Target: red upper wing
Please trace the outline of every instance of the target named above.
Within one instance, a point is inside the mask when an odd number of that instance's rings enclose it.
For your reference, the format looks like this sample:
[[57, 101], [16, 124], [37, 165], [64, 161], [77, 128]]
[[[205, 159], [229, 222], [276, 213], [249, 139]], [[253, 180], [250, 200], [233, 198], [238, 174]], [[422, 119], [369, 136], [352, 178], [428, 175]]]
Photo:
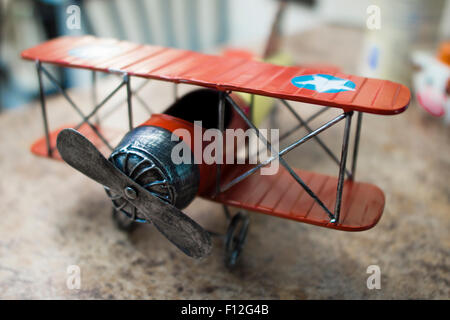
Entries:
[[400, 113], [405, 110], [409, 103], [410, 97], [410, 90], [403, 85], [386, 80], [373, 79], [333, 72], [329, 75], [353, 81], [356, 85], [354, 91], [345, 91], [334, 93], [323, 93], [304, 88], [299, 88], [291, 83], [292, 78], [302, 75], [310, 75], [324, 72], [318, 69], [279, 66], [238, 57], [215, 56], [184, 50], [155, 46], [134, 44], [126, 41], [97, 38], [90, 36], [64, 37], [53, 39], [22, 52], [22, 58], [76, 68], [83, 68], [106, 72], [124, 72], [134, 76], [191, 84], [225, 90], [244, 92], [289, 100], [340, 108], [346, 111], [352, 110], [385, 115]]

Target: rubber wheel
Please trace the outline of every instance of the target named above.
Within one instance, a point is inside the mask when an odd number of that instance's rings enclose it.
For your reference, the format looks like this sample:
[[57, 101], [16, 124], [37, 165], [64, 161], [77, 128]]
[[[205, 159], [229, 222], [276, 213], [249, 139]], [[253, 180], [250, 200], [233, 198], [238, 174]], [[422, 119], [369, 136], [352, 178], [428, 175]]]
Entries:
[[138, 223], [135, 222], [124, 214], [114, 208], [112, 208], [112, 218], [117, 228], [122, 231], [130, 232], [135, 229]]
[[233, 268], [236, 264], [243, 248], [247, 237], [249, 226], [249, 217], [245, 214], [239, 211], [231, 220], [227, 230], [225, 241], [225, 264], [227, 268]]

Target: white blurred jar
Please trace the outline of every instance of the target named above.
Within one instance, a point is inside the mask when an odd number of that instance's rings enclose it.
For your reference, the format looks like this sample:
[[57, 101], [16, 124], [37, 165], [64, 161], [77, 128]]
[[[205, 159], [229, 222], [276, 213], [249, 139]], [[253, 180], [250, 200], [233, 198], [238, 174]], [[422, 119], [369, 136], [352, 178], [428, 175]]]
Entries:
[[[360, 66], [360, 73], [365, 76], [386, 79], [402, 83], [410, 86], [412, 66], [410, 60], [412, 50], [419, 49], [426, 49], [433, 50], [437, 44], [439, 33], [442, 14], [445, 6], [445, 0], [434, 0], [430, 1], [422, 0], [377, 0], [372, 3], [380, 9], [380, 22], [379, 29], [369, 22], [366, 30], [362, 54], [362, 60]], [[376, 11], [369, 11], [367, 16], [370, 20], [372, 14]]]

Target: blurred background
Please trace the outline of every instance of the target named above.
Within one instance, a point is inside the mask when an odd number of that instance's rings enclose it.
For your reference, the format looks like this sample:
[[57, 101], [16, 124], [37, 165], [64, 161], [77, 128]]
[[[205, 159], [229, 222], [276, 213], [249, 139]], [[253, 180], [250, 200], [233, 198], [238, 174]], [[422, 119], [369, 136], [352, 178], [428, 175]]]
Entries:
[[[269, 37], [281, 1], [271, 0], [133, 0], [126, 1], [112, 0], [1, 0], [1, 24], [0, 87], [1, 93], [0, 110], [15, 108], [37, 97], [37, 77], [30, 76], [32, 65], [20, 59], [20, 51], [48, 39], [63, 35], [91, 34], [103, 37], [112, 37], [141, 43], [161, 45], [207, 52], [215, 52], [224, 45], [232, 47], [253, 48], [258, 44], [265, 43]], [[440, 40], [450, 37], [450, 7], [446, 0], [425, 1], [421, 0], [384, 1], [365, 0], [358, 1], [344, 0], [302, 0], [289, 1], [280, 20], [280, 30], [283, 36], [291, 36], [324, 24], [365, 29], [365, 42], [358, 54], [361, 60], [357, 72], [364, 75], [388, 78], [408, 84], [409, 53], [415, 45], [433, 51]], [[64, 87], [80, 86], [89, 81], [89, 73], [71, 70], [54, 70]], [[73, 29], [67, 28], [67, 19], [72, 12], [66, 12], [73, 3], [80, 8], [80, 28]], [[379, 5], [383, 26], [370, 30], [367, 26], [372, 12], [369, 7], [373, 4]], [[53, 90], [51, 86], [47, 86], [49, 93]]]
[[[0, 200], [0, 298], [118, 299], [122, 298], [267, 299], [363, 299], [370, 298], [405, 299], [449, 299], [450, 292], [450, 85], [450, 0], [305, 0], [301, 1], [245, 0], [0, 0]], [[405, 84], [412, 90], [413, 98], [407, 111], [397, 116], [364, 115], [356, 180], [377, 184], [386, 194], [386, 207], [379, 225], [366, 232], [346, 233], [254, 214], [245, 251], [236, 270], [230, 273], [223, 265], [223, 244], [218, 241], [210, 258], [200, 262], [188, 259], [147, 224], [129, 234], [118, 232], [111, 218], [111, 203], [100, 186], [79, 174], [67, 165], [32, 155], [28, 148], [44, 133], [38, 91], [38, 80], [35, 63], [20, 59], [21, 51], [53, 37], [83, 34], [110, 37], [146, 44], [154, 44], [217, 54], [234, 51], [285, 64], [330, 66], [346, 73], [392, 80]], [[123, 80], [117, 75], [98, 74], [98, 90], [93, 86], [91, 71], [53, 67], [45, 64], [84, 112], [91, 111], [96, 90], [101, 99]], [[151, 80], [149, 85], [132, 97], [136, 125], [149, 117], [143, 101], [156, 113], [175, 101], [172, 83]], [[306, 170], [336, 175], [338, 167], [312, 142], [285, 157], [292, 165]], [[80, 121], [80, 117], [48, 81], [45, 85], [50, 130]], [[221, 231], [225, 224], [220, 205], [197, 198], [185, 211], [203, 226]], [[126, 108], [118, 109], [126, 100], [126, 90], [121, 90], [105, 107], [101, 119], [106, 128], [121, 129], [115, 137], [120, 139], [128, 127]], [[266, 119], [270, 127], [287, 131], [299, 124], [285, 108], [279, 107]], [[321, 137], [336, 155], [341, 151], [342, 123], [330, 129]], [[81, 291], [66, 288], [67, 265], [80, 265], [83, 277]], [[368, 265], [379, 265], [382, 272], [382, 290], [369, 290], [366, 285]], [[292, 103], [303, 115], [310, 116], [318, 110], [303, 103]], [[341, 111], [330, 107], [326, 114], [314, 119], [313, 128], [334, 113]], [[132, 76], [132, 86], [138, 90], [145, 81]], [[71, 18], [77, 11], [79, 7], [79, 29]], [[180, 84], [180, 94], [195, 87]], [[446, 107], [446, 123], [441, 120]]]

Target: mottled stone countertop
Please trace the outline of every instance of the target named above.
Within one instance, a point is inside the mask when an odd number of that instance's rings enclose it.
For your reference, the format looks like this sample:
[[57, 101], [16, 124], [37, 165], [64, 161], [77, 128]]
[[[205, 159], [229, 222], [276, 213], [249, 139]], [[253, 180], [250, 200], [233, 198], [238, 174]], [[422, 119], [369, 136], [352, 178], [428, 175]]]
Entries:
[[[357, 233], [340, 232], [257, 214], [251, 214], [251, 224], [248, 241], [239, 264], [232, 273], [223, 266], [223, 243], [216, 238], [212, 255], [203, 261], [194, 261], [183, 255], [150, 226], [144, 225], [129, 234], [116, 230], [111, 218], [111, 206], [101, 187], [64, 164], [33, 156], [29, 151], [29, 145], [43, 133], [39, 106], [37, 102], [0, 115], [0, 298], [117, 299], [127, 298], [150, 299], [173, 299], [272, 298], [277, 299], [394, 298], [450, 298], [450, 127], [445, 127], [440, 120], [429, 117], [413, 103], [405, 113], [395, 117], [364, 116], [357, 179], [379, 185], [387, 195], [384, 216], [376, 227], [368, 231]], [[325, 61], [339, 65], [347, 72], [354, 72], [362, 37], [359, 31], [334, 28], [324, 28], [288, 39], [286, 47], [302, 63]], [[315, 144], [308, 143], [288, 156], [288, 160], [302, 168], [336, 174], [337, 168]], [[197, 199], [185, 210], [203, 225], [218, 231], [224, 230], [225, 222], [220, 205]], [[52, 96], [48, 101], [51, 127], [80, 120], [60, 96]], [[141, 94], [155, 110], [162, 110], [172, 99], [172, 87], [163, 83], [151, 83]], [[368, 265], [378, 265], [381, 270], [381, 290], [369, 290], [366, 286]], [[66, 285], [68, 265], [78, 265], [81, 270], [81, 290], [69, 290]], [[88, 91], [84, 88], [69, 92], [87, 110], [91, 108]], [[339, 128], [334, 128], [322, 137], [337, 153], [340, 146], [335, 136], [340, 133]], [[108, 124], [126, 126], [126, 112], [124, 107], [107, 120]], [[280, 107], [275, 120], [285, 128], [296, 122]], [[101, 84], [102, 94], [119, 81], [115, 79], [103, 79]], [[145, 114], [136, 101], [136, 122], [145, 120]], [[313, 109], [295, 103], [297, 110], [304, 109], [307, 115]], [[31, 62], [30, 77], [36, 76]], [[182, 86], [181, 91], [190, 89]]]

